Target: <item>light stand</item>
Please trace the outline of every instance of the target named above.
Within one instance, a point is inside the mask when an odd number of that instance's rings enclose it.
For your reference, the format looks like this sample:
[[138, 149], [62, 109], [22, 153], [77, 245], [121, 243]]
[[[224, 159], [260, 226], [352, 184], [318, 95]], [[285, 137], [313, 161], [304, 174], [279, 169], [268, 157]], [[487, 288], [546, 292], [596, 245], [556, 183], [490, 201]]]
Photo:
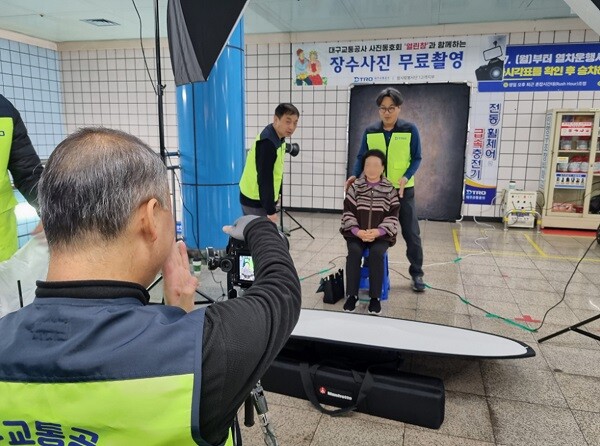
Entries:
[[[315, 238], [305, 227], [292, 216], [289, 212], [284, 209], [283, 202], [283, 195], [284, 183], [282, 178], [282, 181], [280, 195], [280, 231], [286, 235], [286, 236], [290, 236], [293, 231], [301, 229], [307, 234], [314, 240]], [[297, 227], [288, 229], [288, 230], [284, 229], [283, 218], [284, 213], [294, 222], [298, 225]]]
[[565, 333], [572, 331], [589, 337], [598, 341], [600, 341], [600, 336], [588, 332], [580, 329], [579, 327], [583, 326], [596, 320], [600, 319], [600, 314], [597, 315], [571, 326], [539, 339], [537, 343], [541, 343], [545, 341]]
[[[173, 216], [175, 224], [175, 236], [177, 236], [176, 229], [177, 222], [176, 217], [175, 182], [175, 169], [181, 167], [171, 166], [167, 166], [167, 156], [178, 155], [178, 152], [167, 152], [165, 147], [164, 124], [163, 96], [165, 85], [162, 84], [161, 63], [160, 38], [159, 13], [159, 2], [156, 0], [154, 2], [155, 26], [155, 46], [156, 68], [156, 87], [155, 91], [157, 95], [158, 128], [159, 132], [159, 144], [160, 156], [163, 162], [171, 172], [172, 177], [173, 209]], [[193, 303], [195, 304], [212, 304], [216, 300], [197, 289], [196, 293], [204, 299]], [[162, 274], [146, 289], [150, 292], [156, 285], [162, 281], [163, 278]]]
[[[572, 331], [578, 333], [596, 340], [600, 342], [600, 336], [594, 334], [580, 329], [579, 327], [581, 327], [596, 320], [600, 319], [600, 314], [592, 317], [578, 323], [539, 339], [537, 343], [542, 343], [548, 340], [565, 333]], [[600, 245], [600, 224], [596, 231], [595, 241]], [[577, 269], [577, 267], [592, 246], [594, 242], [593, 240], [592, 242], [580, 260], [575, 269]]]

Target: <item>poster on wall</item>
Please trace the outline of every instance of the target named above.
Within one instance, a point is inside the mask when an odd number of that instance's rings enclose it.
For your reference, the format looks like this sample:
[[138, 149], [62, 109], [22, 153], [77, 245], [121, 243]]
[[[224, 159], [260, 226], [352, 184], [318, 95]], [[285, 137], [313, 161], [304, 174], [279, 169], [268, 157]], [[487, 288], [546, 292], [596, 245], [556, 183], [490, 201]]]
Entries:
[[419, 131], [422, 149], [422, 161], [415, 175], [415, 193], [418, 218], [424, 219], [448, 221], [458, 219], [461, 213], [465, 151], [471, 87], [463, 83], [438, 83], [434, 84], [384, 84], [355, 86], [350, 90], [349, 129], [348, 177], [353, 173], [358, 154], [366, 127], [381, 120], [375, 99], [383, 88], [390, 87], [398, 89], [404, 98], [399, 118], [414, 123]]
[[466, 155], [465, 171], [464, 204], [492, 205], [497, 192], [497, 178], [500, 135], [503, 100], [497, 95], [483, 95], [474, 103], [471, 119], [471, 130]]
[[531, 91], [569, 91], [600, 90], [600, 43], [574, 43], [569, 44], [512, 45], [506, 46], [506, 56], [499, 55], [491, 63], [501, 75], [487, 82], [479, 82], [479, 91], [488, 92]]
[[503, 74], [499, 63], [506, 50], [507, 35], [489, 35], [487, 36], [463, 36], [428, 38], [398, 39], [344, 42], [314, 43], [293, 43], [292, 48], [292, 70], [291, 75], [292, 85], [296, 88], [310, 88], [322, 86], [346, 86], [350, 84], [448, 82], [490, 81]]

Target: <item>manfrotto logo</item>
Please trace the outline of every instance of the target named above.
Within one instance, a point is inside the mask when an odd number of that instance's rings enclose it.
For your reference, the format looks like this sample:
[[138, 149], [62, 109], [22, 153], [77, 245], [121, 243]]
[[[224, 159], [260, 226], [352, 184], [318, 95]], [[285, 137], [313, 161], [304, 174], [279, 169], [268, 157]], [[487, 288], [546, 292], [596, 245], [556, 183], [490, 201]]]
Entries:
[[351, 401], [352, 399], [350, 396], [344, 395], [337, 393], [329, 391], [327, 391], [327, 395], [331, 397], [347, 400]]

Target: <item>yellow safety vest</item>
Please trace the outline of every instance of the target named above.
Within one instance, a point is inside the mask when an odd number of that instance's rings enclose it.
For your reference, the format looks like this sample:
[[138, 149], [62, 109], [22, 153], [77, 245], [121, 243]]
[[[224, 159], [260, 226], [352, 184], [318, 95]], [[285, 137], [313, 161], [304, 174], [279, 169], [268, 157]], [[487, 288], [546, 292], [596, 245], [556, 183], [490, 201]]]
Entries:
[[[240, 190], [243, 195], [253, 200], [260, 200], [259, 188], [257, 175], [256, 160], [256, 145], [260, 138], [258, 134], [252, 147], [248, 153], [245, 166], [239, 184]], [[274, 166], [273, 174], [274, 196], [275, 203], [279, 200], [284, 168], [285, 142], [277, 149], [277, 157]]]
[[[60, 303], [53, 299], [35, 299], [33, 303], [0, 319], [0, 329], [4, 337], [0, 350], [0, 439], [24, 438], [37, 444], [58, 444], [56, 439], [63, 439], [64, 444], [122, 446], [210, 446], [200, 437], [199, 414], [204, 308], [184, 315], [169, 307], [142, 306], [126, 298], [107, 307], [104, 303], [79, 304], [76, 300]], [[233, 446], [232, 430], [223, 445]], [[99, 326], [113, 329], [98, 330]], [[131, 363], [123, 363], [127, 357]]]
[[[388, 146], [386, 146], [385, 135], [382, 132], [378, 133], [367, 133], [367, 146], [369, 150], [378, 150], [382, 152], [386, 155], [386, 177], [392, 183], [395, 188], [399, 188], [399, 181], [404, 175], [410, 165], [411, 159], [410, 148], [411, 134], [404, 132], [393, 132]], [[414, 175], [408, 181], [405, 187], [414, 187]]]
[[8, 165], [12, 143], [14, 123], [12, 117], [0, 117], [0, 261], [10, 258], [18, 248], [16, 219], [13, 210], [17, 203], [8, 173]]

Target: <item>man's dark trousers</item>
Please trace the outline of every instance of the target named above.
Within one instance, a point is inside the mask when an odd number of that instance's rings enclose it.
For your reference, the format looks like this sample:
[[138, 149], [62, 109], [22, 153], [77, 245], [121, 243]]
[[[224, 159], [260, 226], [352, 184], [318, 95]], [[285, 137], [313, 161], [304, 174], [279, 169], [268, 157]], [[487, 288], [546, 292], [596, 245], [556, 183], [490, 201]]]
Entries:
[[422, 268], [423, 262], [423, 253], [416, 207], [414, 196], [414, 187], [404, 189], [404, 196], [400, 199], [399, 222], [401, 227], [401, 231], [407, 247], [406, 255], [410, 263], [409, 272], [411, 277], [423, 276], [423, 272]]

